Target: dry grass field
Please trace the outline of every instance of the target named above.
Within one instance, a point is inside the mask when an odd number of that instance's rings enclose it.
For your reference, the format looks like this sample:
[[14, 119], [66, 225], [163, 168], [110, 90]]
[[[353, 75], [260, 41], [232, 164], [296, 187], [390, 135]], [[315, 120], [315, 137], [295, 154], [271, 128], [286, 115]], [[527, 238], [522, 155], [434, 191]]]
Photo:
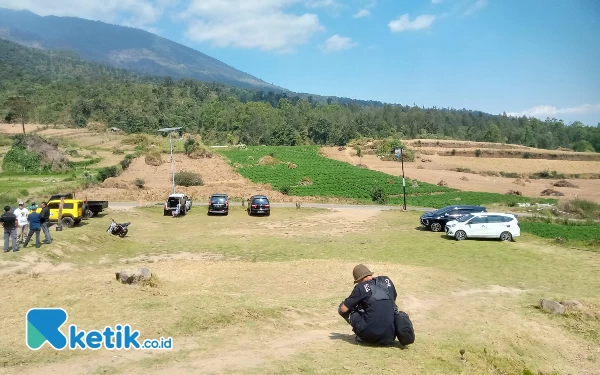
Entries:
[[[439, 234], [418, 230], [418, 212], [356, 210], [274, 209], [270, 217], [249, 217], [236, 205], [228, 217], [206, 216], [206, 207], [196, 207], [184, 218], [163, 217], [161, 206], [113, 211], [61, 232], [53, 231], [54, 244], [3, 255], [0, 264], [2, 323], [0, 327], [0, 373], [5, 374], [294, 374], [391, 373], [414, 374], [523, 374], [525, 368], [536, 374], [598, 374], [600, 359], [600, 277], [599, 253], [562, 247], [526, 234], [511, 243], [492, 241], [452, 241]], [[357, 345], [350, 328], [337, 314], [337, 305], [352, 289], [351, 267], [363, 261], [377, 273], [389, 276], [397, 285], [399, 306], [409, 314], [415, 326], [417, 341], [406, 349], [398, 347], [379, 348]], [[47, 347], [32, 352], [25, 345], [25, 314], [31, 307], [63, 307], [69, 314], [68, 324], [77, 324], [80, 329], [95, 329], [127, 323], [140, 331], [142, 338], [174, 337], [172, 352], [54, 350]], [[127, 286], [115, 281], [115, 271], [147, 265], [159, 279], [154, 286]], [[534, 308], [541, 298], [579, 300], [585, 309], [556, 317]], [[106, 234], [110, 218], [132, 222], [128, 236], [122, 239]]]

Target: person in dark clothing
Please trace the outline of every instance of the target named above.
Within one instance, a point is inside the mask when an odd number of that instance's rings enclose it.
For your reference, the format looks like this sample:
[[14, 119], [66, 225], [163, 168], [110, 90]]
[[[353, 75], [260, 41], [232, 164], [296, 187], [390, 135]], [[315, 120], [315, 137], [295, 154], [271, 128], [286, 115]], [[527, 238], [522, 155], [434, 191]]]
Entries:
[[407, 345], [414, 342], [414, 334], [412, 324], [405, 313], [398, 310], [395, 301], [398, 296], [393, 282], [386, 276], [373, 277], [373, 273], [362, 263], [353, 268], [353, 274], [355, 286], [349, 297], [344, 300], [338, 308], [338, 312], [351, 326], [359, 341], [377, 345], [393, 345], [397, 336], [402, 345]]
[[29, 224], [29, 233], [24, 243], [24, 248], [27, 246], [33, 235], [35, 233], [36, 239], [35, 237], [36, 243], [36, 248], [40, 248], [40, 241], [41, 219], [41, 215], [35, 211], [35, 207], [33, 212], [29, 214], [28, 218]]
[[52, 242], [52, 238], [48, 227], [49, 226], [50, 210], [47, 206], [46, 202], [42, 202], [41, 205], [42, 209], [40, 213], [40, 216], [41, 228], [44, 234], [46, 243], [49, 244]]
[[18, 251], [17, 234], [18, 219], [16, 215], [12, 212], [10, 206], [5, 206], [4, 209], [5, 213], [0, 216], [0, 222], [4, 228], [4, 252], [10, 252], [9, 242], [12, 238], [12, 251], [14, 252]]

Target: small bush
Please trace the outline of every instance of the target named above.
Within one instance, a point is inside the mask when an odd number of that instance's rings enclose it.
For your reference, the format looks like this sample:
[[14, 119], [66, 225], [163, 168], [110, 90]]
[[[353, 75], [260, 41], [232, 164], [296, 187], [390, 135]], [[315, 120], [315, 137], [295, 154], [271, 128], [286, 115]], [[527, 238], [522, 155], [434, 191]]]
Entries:
[[134, 180], [135, 185], [139, 188], [143, 188], [145, 184], [145, 180], [141, 178], [136, 178], [135, 182]]
[[459, 167], [455, 169], [455, 171], [465, 173], [471, 173], [473, 172], [469, 169], [471, 168], [465, 168]]
[[176, 185], [188, 187], [191, 186], [203, 186], [204, 182], [199, 174], [191, 172], [187, 172], [183, 171], [185, 172], [180, 172], [176, 173], [174, 177]]
[[518, 173], [510, 172], [502, 172], [501, 170], [500, 175], [500, 176], [508, 178], [518, 178], [520, 177]]
[[153, 166], [160, 166], [162, 163], [162, 157], [158, 150], [151, 150], [146, 154], [145, 159], [146, 164]]
[[532, 154], [528, 152], [524, 152], [526, 153], [523, 153], [523, 158], [528, 159], [530, 159], [532, 156]]
[[279, 193], [280, 192], [285, 195], [289, 195], [291, 191], [291, 187], [286, 185], [287, 186], [283, 186], [279, 189]]
[[385, 191], [383, 189], [379, 188], [373, 188], [375, 189], [371, 190], [370, 194], [372, 201], [373, 201], [379, 204], [384, 204], [387, 200], [387, 195]]
[[112, 150], [112, 154], [119, 155], [124, 154], [124, 151], [122, 149], [118, 147], [114, 147]]
[[198, 145], [197, 141], [193, 138], [189, 137], [184, 143], [184, 146], [185, 154], [189, 156], [191, 154], [198, 149]]
[[457, 155], [456, 154], [456, 149], [452, 149], [451, 154], [453, 156]]
[[104, 182], [107, 178], [114, 177], [118, 176], [118, 172], [119, 172], [116, 166], [109, 166], [111, 167], [106, 167], [99, 170], [97, 176], [98, 180], [102, 182]]
[[476, 149], [478, 150], [475, 150], [475, 156], [478, 157], [482, 154], [481, 150], [480, 149]]

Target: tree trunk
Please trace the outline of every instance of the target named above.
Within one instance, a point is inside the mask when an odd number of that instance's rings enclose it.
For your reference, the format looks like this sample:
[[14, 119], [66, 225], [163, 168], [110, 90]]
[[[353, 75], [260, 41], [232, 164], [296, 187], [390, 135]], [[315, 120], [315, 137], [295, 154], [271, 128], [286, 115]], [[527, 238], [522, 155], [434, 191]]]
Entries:
[[22, 120], [22, 128], [24, 136], [26, 134], [25, 127], [25, 122], [23, 117]]

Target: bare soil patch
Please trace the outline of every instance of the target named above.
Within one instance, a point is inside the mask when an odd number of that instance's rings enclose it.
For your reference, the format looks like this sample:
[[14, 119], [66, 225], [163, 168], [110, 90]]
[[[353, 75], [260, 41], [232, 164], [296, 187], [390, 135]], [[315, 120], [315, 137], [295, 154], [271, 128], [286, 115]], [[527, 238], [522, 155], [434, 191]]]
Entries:
[[[287, 202], [293, 202], [296, 198], [284, 195], [274, 190], [269, 186], [255, 184], [237, 174], [220, 155], [205, 159], [193, 159], [181, 154], [174, 154], [174, 167], [176, 172], [186, 171], [200, 174], [204, 182], [204, 186], [184, 187], [177, 187], [177, 191], [184, 192], [196, 200], [206, 201], [212, 193], [227, 193], [231, 200], [237, 200], [246, 199], [255, 194], [266, 194], [272, 201]], [[147, 165], [143, 157], [134, 159], [130, 166], [120, 176], [107, 179], [103, 184], [91, 188], [80, 193], [96, 199], [115, 201], [143, 201], [157, 202], [164, 201], [172, 191], [170, 154], [161, 154], [162, 164], [158, 166]], [[145, 186], [140, 189], [134, 185], [137, 178], [145, 180]]]
[[[515, 178], [488, 176], [476, 174], [457, 172], [453, 169], [459, 167], [479, 171], [512, 172], [522, 174], [538, 172], [546, 169], [569, 174], [581, 172], [600, 171], [600, 162], [569, 161], [557, 160], [529, 159], [502, 159], [444, 156], [432, 155], [427, 157], [432, 159], [432, 163], [410, 162], [404, 162], [405, 177], [437, 185], [442, 179], [447, 183], [448, 187], [466, 191], [487, 192], [504, 194], [514, 188]], [[535, 197], [542, 197], [541, 192], [549, 188], [554, 188], [565, 195], [560, 199], [571, 199], [578, 198], [600, 203], [600, 179], [579, 179], [575, 181], [579, 188], [565, 188], [552, 186], [557, 180], [548, 179], [526, 180], [521, 179], [518, 190], [522, 192], [524, 196]], [[368, 168], [397, 176], [402, 176], [401, 163], [393, 161], [384, 161], [373, 155], [363, 155], [362, 161]], [[356, 165], [359, 159], [353, 150], [345, 150], [339, 151], [337, 147], [323, 147], [326, 157]], [[462, 180], [464, 176], [468, 176], [468, 180]], [[574, 179], [568, 182], [575, 183]]]

